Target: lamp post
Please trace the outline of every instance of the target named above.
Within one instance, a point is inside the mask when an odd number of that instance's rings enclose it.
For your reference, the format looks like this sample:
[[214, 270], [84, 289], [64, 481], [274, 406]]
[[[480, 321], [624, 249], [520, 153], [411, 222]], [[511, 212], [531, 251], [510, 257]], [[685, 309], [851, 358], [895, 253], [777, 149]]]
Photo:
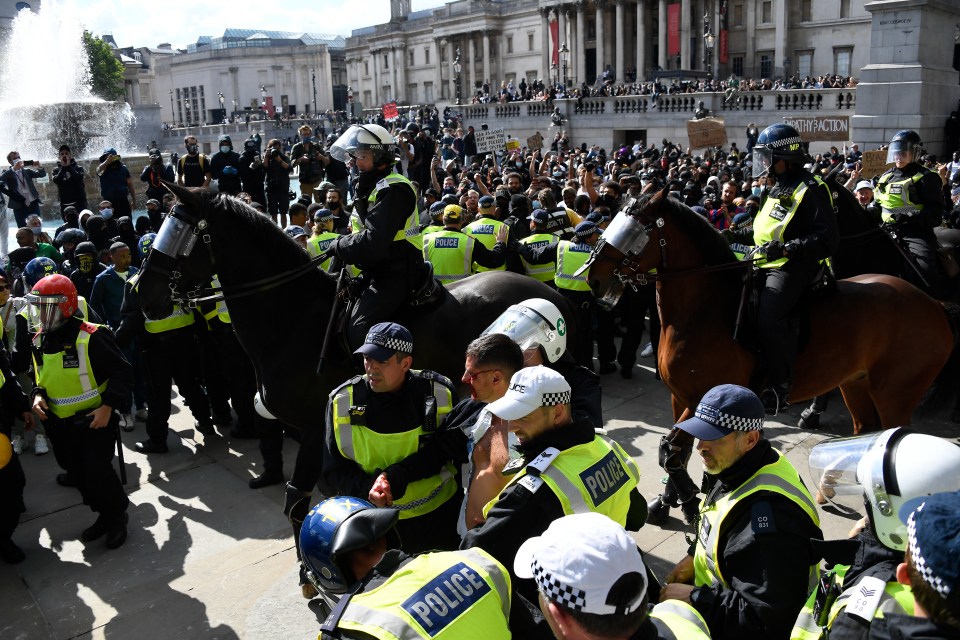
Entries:
[[704, 67], [707, 72], [712, 75], [712, 56], [715, 43], [715, 37], [712, 31], [711, 21], [709, 13], [704, 15], [703, 21], [704, 29], [703, 33], [704, 47]]
[[317, 111], [317, 101], [316, 78], [316, 74], [315, 69], [311, 69], [311, 75], [313, 95], [313, 104], [314, 114], [316, 117]]
[[354, 95], [353, 91], [352, 86], [347, 86], [347, 100], [349, 109], [348, 110], [348, 116], [352, 124], [353, 119], [354, 103]]
[[218, 98], [220, 106], [221, 121], [226, 120], [226, 116], [224, 108], [224, 103], [225, 99], [222, 91], [218, 93]]
[[175, 125], [177, 120], [176, 115], [174, 108], [174, 92], [171, 88], [169, 92], [171, 104], [171, 120]]
[[566, 89], [568, 83], [567, 74], [567, 69], [568, 59], [570, 51], [566, 43], [561, 43], [561, 45], [559, 50], [561, 61], [563, 73], [563, 85]]
[[453, 68], [455, 75], [456, 99], [456, 105], [461, 105], [461, 74], [462, 66], [460, 60], [460, 50], [458, 46], [455, 53], [455, 58], [453, 62]]
[[260, 85], [261, 97], [261, 110], [265, 117], [267, 116], [266, 109], [266, 90], [265, 85]]

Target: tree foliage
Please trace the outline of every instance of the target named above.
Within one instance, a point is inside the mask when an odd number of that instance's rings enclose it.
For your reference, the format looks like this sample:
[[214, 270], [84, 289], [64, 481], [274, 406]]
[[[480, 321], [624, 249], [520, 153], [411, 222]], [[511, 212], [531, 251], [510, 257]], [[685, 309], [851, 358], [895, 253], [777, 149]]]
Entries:
[[88, 55], [90, 75], [90, 87], [93, 94], [105, 100], [115, 100], [124, 96], [124, 83], [123, 78], [124, 68], [121, 62], [115, 57], [112, 49], [106, 42], [94, 36], [88, 31], [84, 31], [83, 36], [84, 47]]

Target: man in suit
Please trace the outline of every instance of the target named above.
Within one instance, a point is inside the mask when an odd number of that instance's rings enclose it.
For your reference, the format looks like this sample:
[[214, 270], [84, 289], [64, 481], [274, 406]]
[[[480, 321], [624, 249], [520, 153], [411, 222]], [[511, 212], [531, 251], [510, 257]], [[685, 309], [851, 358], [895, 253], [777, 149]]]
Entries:
[[13, 210], [18, 228], [27, 226], [26, 221], [27, 217], [32, 214], [40, 215], [40, 197], [33, 180], [37, 178], [46, 176], [46, 171], [35, 161], [29, 161], [29, 166], [22, 160], [18, 151], [12, 151], [7, 154], [7, 161], [11, 168], [0, 174], [0, 191], [7, 196], [10, 206]]

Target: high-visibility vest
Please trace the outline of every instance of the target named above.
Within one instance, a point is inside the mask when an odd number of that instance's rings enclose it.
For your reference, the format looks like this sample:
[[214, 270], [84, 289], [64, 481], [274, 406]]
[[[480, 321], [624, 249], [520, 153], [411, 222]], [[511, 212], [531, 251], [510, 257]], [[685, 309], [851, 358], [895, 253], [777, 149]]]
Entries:
[[650, 613], [650, 618], [658, 632], [658, 637], [663, 640], [710, 640], [711, 636], [708, 625], [698, 611], [685, 602], [678, 600], [666, 600], [654, 606]]
[[[216, 315], [220, 321], [226, 324], [231, 324], [231, 320], [225, 298], [221, 292], [216, 303]], [[215, 289], [221, 287], [221, 285], [217, 274], [213, 274], [212, 285]]]
[[475, 548], [466, 550], [421, 554], [405, 564], [384, 582], [370, 590], [351, 596], [337, 623], [337, 629], [352, 630], [383, 640], [443, 639], [460, 640], [507, 640], [512, 636], [508, 627], [511, 599], [511, 584], [509, 572], [485, 551]]
[[[810, 187], [825, 187], [824, 182], [817, 176], [813, 176], [813, 184], [809, 184], [809, 180], [802, 180], [792, 192], [788, 207], [780, 198], [768, 197], [754, 221], [754, 245], [760, 246], [771, 241], [783, 242], [785, 231], [799, 207], [805, 194]], [[784, 256], [774, 261], [767, 262], [762, 259], [755, 264], [762, 268], [778, 268], [786, 264], [788, 258]], [[832, 207], [832, 194], [826, 189], [829, 196]]]
[[[406, 241], [411, 243], [418, 251], [422, 250], [422, 239], [420, 230], [418, 206], [415, 201], [413, 210], [406, 219], [402, 228], [394, 236], [393, 241]], [[371, 207], [375, 204], [377, 195], [380, 190], [388, 188], [394, 185], [401, 184], [408, 186], [416, 195], [416, 191], [409, 179], [399, 174], [394, 172], [377, 182], [374, 188], [368, 197], [368, 202]]]
[[432, 224], [427, 226], [422, 229], [421, 234], [424, 238], [429, 234], [444, 230], [446, 228], [441, 224]]
[[424, 236], [423, 257], [433, 264], [434, 276], [444, 284], [448, 284], [464, 279], [470, 275], [473, 263], [473, 254], [475, 239], [461, 232], [447, 229]]
[[[311, 236], [307, 242], [307, 249], [309, 254], [314, 257], [318, 256], [324, 252], [335, 239], [339, 237], [339, 234], [332, 232], [326, 231], [318, 235]], [[328, 270], [333, 257], [321, 262], [320, 266], [321, 270], [326, 271]]]
[[[505, 223], [494, 218], [486, 217], [480, 217], [472, 222], [463, 229], [464, 233], [473, 237], [483, 244], [487, 249], [492, 250], [496, 243], [496, 236], [500, 229]], [[500, 271], [505, 270], [505, 265], [491, 269], [474, 263], [473, 268], [474, 272], [477, 273], [494, 270]]]
[[[381, 433], [367, 427], [364, 413], [369, 391], [365, 375], [353, 378], [334, 390], [330, 395], [335, 443], [341, 455], [356, 462], [366, 473], [372, 474], [404, 459], [416, 452], [420, 448], [421, 437], [430, 434], [421, 424], [399, 433]], [[441, 506], [456, 493], [455, 467], [448, 463], [439, 473], [429, 478], [414, 481], [409, 484], [403, 498], [394, 500], [394, 507], [399, 509], [401, 520], [426, 514]], [[436, 425], [453, 408], [452, 383], [438, 374], [411, 370], [411, 379], [405, 383], [412, 385], [420, 398], [431, 392], [436, 401]], [[421, 394], [419, 390], [427, 388], [431, 391]]]
[[894, 181], [892, 169], [884, 173], [879, 179], [875, 193], [875, 198], [882, 210], [881, 216], [883, 223], [889, 223], [893, 220], [892, 216], [896, 213], [914, 214], [921, 212], [925, 206], [921, 203], [913, 203], [909, 197], [909, 188], [920, 181], [926, 174], [926, 170], [917, 171], [913, 176]]
[[174, 304], [171, 314], [159, 320], [153, 320], [145, 317], [144, 323], [144, 327], [147, 332], [156, 334], [193, 325], [195, 321], [194, 315], [190, 309], [183, 309], [179, 304]]
[[65, 366], [66, 352], [44, 353], [40, 362], [33, 356], [36, 385], [45, 389], [47, 403], [52, 413], [60, 418], [65, 419], [85, 410], [99, 408], [102, 403], [101, 395], [107, 386], [107, 381], [98, 383], [94, 375], [88, 352], [90, 336], [99, 329], [99, 325], [83, 322], [78, 333], [75, 345], [75, 352], [68, 366]]
[[[910, 586], [893, 581], [885, 582], [878, 577], [864, 576], [854, 584], [843, 589], [845, 575], [850, 567], [845, 565], [836, 565], [822, 576], [816, 589], [812, 591], [798, 617], [790, 636], [791, 640], [820, 640], [828, 637], [828, 631], [841, 614], [853, 615], [869, 625], [869, 621], [882, 618], [889, 613], [914, 616], [914, 600]], [[831, 603], [826, 600], [826, 594], [821, 594], [821, 585], [839, 595]], [[830, 607], [821, 613], [818, 620], [814, 615], [819, 597], [823, 600], [822, 606]], [[848, 608], [851, 603], [854, 607]]]
[[[547, 283], [554, 281], [557, 270], [557, 266], [556, 262], [552, 261], [540, 264], [533, 264], [528, 262], [521, 254], [521, 262], [527, 275], [541, 282]], [[556, 241], [556, 236], [550, 233], [535, 233], [519, 241], [522, 244], [529, 245], [533, 248], [540, 248]]]
[[[720, 553], [719, 544], [724, 520], [738, 502], [760, 491], [776, 494], [785, 497], [799, 506], [810, 518], [815, 525], [819, 526], [819, 518], [816, 506], [795, 468], [781, 452], [777, 452], [777, 461], [764, 466], [737, 488], [712, 504], [706, 505], [706, 497], [702, 500], [700, 509], [701, 523], [694, 558], [695, 586], [708, 586], [718, 582], [726, 588], [730, 587], [727, 577], [722, 574], [719, 565]], [[817, 577], [817, 563], [811, 566], [810, 576], [811, 588]]]
[[[630, 495], [637, 485], [640, 475], [639, 469], [631, 457], [614, 441], [595, 434], [593, 441], [562, 450], [550, 447], [522, 468], [505, 487], [504, 492], [516, 483], [534, 493], [546, 484], [559, 500], [566, 516], [576, 513], [598, 512], [625, 526], [630, 507]], [[497, 496], [483, 507], [484, 517], [501, 497]]]
[[585, 243], [575, 243], [565, 240], [559, 240], [557, 250], [557, 266], [555, 280], [556, 286], [561, 289], [590, 292], [590, 286], [588, 282], [589, 269], [578, 276], [574, 275], [588, 260], [592, 251], [592, 246]]

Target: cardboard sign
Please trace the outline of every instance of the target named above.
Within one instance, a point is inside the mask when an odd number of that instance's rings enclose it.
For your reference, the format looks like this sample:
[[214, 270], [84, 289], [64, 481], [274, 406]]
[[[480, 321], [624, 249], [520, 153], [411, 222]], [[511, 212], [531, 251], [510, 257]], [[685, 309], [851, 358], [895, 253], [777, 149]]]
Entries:
[[798, 130], [804, 142], [819, 141], [837, 141], [842, 142], [850, 140], [849, 116], [805, 116], [793, 118], [784, 118], [784, 123], [792, 126]]
[[485, 131], [481, 130], [475, 132], [478, 153], [491, 152], [502, 150], [505, 148], [506, 140], [504, 129], [500, 128]]
[[723, 118], [710, 117], [697, 120], [689, 120], [687, 123], [687, 129], [690, 146], [692, 149], [727, 145], [727, 135]]
[[543, 148], [543, 137], [538, 131], [536, 134], [528, 138], [526, 142], [526, 145], [529, 150], [534, 151], [539, 150]]
[[521, 146], [519, 140], [514, 139], [506, 140], [506, 149], [508, 152], [519, 151]]
[[398, 118], [398, 112], [397, 105], [395, 101], [384, 104], [382, 108], [383, 117], [387, 120], [392, 120]]
[[894, 167], [893, 163], [886, 163], [887, 151], [885, 150], [863, 152], [861, 160], [862, 166], [859, 176], [863, 179], [871, 179], [882, 174], [889, 168]]

